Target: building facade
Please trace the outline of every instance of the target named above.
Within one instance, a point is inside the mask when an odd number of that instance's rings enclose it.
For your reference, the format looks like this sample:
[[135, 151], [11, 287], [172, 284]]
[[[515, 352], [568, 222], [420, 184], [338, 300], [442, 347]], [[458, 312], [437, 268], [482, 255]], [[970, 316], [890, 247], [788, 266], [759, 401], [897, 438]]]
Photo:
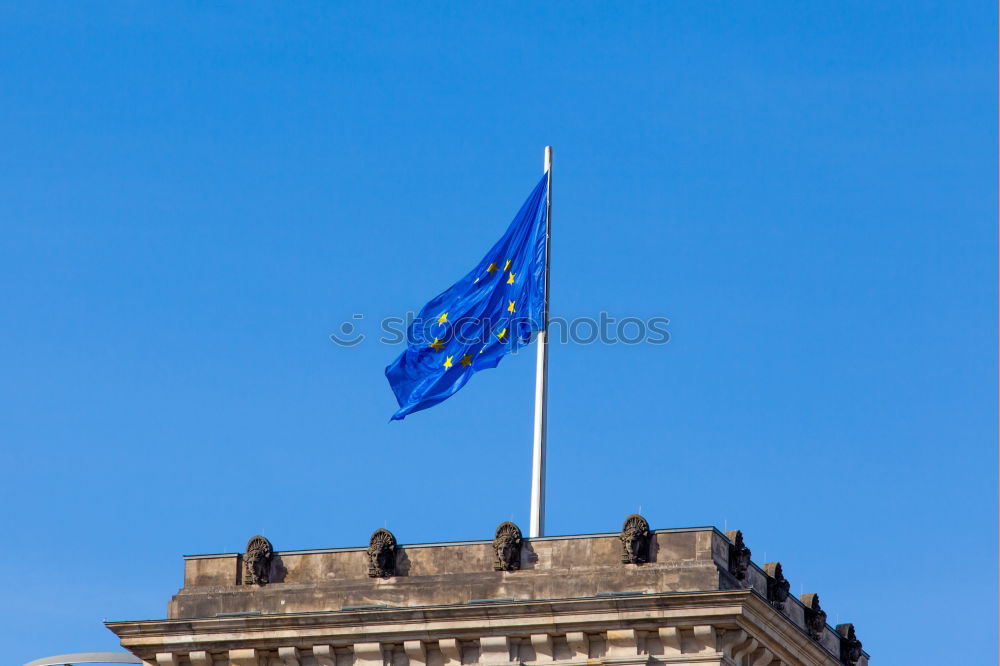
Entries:
[[512, 522], [499, 525], [493, 540], [400, 546], [388, 530], [375, 530], [368, 547], [276, 552], [262, 535], [251, 539], [244, 553], [185, 557], [184, 587], [171, 599], [166, 620], [107, 623], [125, 648], [151, 666], [579, 666], [644, 664], [758, 666], [867, 666], [868, 658], [849, 623], [831, 627], [815, 593], [793, 598], [779, 563], [755, 565], [739, 531], [722, 533], [712, 528], [652, 530], [641, 516], [629, 516], [620, 533], [526, 539]]

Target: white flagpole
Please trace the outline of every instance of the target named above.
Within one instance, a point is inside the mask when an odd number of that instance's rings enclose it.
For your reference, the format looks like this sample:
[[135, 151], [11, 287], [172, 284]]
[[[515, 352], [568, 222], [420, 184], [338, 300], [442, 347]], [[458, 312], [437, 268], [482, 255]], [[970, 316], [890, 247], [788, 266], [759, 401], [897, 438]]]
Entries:
[[552, 181], [552, 146], [546, 146], [544, 152], [544, 169], [547, 176], [545, 261], [544, 284], [544, 309], [542, 327], [537, 336], [535, 402], [530, 524], [529, 538], [544, 537], [545, 492], [547, 383], [548, 357], [549, 291], [551, 221]]

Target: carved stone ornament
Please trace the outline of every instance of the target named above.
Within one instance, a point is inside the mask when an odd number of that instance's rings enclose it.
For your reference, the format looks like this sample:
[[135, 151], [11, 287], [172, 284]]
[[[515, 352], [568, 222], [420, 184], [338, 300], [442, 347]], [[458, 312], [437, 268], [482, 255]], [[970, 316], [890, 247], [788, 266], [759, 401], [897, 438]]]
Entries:
[[860, 659], [862, 655], [862, 643], [857, 639], [853, 624], [848, 623], [837, 625], [836, 629], [841, 638], [841, 649], [840, 660], [847, 666], [854, 666]]
[[497, 529], [493, 543], [495, 558], [494, 569], [498, 571], [515, 571], [520, 569], [520, 556], [522, 541], [522, 534], [519, 528], [512, 522], [502, 522]]
[[800, 597], [801, 601], [805, 607], [805, 611], [804, 615], [806, 632], [815, 640], [820, 640], [826, 625], [827, 614], [821, 608], [818, 594], [807, 594]]
[[649, 561], [649, 552], [650, 530], [648, 523], [643, 517], [637, 514], [632, 514], [625, 521], [619, 538], [622, 544], [622, 563], [642, 564]]
[[272, 545], [265, 537], [258, 535], [253, 537], [248, 541], [243, 559], [243, 585], [266, 585], [269, 581], [269, 572], [273, 551]]
[[395, 537], [387, 529], [379, 528], [372, 534], [367, 552], [368, 560], [368, 576], [386, 578], [395, 576], [395, 565], [396, 543]]
[[774, 607], [780, 610], [789, 595], [790, 585], [789, 581], [783, 576], [782, 568], [779, 562], [765, 564], [763, 568], [768, 577], [767, 582], [767, 597], [769, 602]]
[[728, 571], [738, 580], [744, 580], [751, 561], [751, 550], [744, 545], [742, 533], [738, 530], [725, 532], [725, 536], [730, 540], [728, 562]]

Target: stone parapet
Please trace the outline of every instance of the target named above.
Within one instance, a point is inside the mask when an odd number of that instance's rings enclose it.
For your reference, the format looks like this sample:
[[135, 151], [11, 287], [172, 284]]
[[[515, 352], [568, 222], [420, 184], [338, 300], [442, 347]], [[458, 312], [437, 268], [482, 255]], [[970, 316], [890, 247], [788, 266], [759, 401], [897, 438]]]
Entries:
[[489, 599], [560, 599], [626, 592], [646, 593], [727, 589], [738, 585], [725, 573], [725, 537], [711, 528], [659, 531], [652, 534], [647, 564], [622, 564], [621, 543], [618, 534], [522, 540], [518, 571], [495, 571], [493, 541], [401, 546], [394, 551], [395, 575], [386, 578], [368, 576], [368, 554], [365, 548], [275, 552], [269, 566], [269, 585], [245, 585], [240, 583], [241, 555], [233, 554], [185, 558], [185, 585], [170, 602], [168, 618], [210, 617], [222, 613], [258, 611], [268, 613], [327, 611], [366, 605], [421, 606], [460, 604]]

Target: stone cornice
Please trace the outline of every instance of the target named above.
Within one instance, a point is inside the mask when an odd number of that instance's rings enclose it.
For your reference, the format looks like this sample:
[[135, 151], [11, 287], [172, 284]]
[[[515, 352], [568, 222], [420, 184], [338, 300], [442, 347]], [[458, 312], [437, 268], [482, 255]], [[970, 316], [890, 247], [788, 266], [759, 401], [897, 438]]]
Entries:
[[161, 653], [220, 652], [250, 648], [265, 651], [292, 645], [322, 644], [337, 647], [374, 643], [397, 646], [408, 641], [436, 642], [443, 639], [476, 640], [485, 637], [527, 637], [535, 635], [599, 634], [617, 630], [656, 632], [662, 628], [706, 626], [718, 633], [743, 631], [766, 642], [775, 657], [789, 663], [839, 664], [839, 660], [751, 590], [736, 590], [599, 598], [377, 609], [133, 622], [107, 622], [107, 626], [120, 637], [123, 646], [150, 662]]

